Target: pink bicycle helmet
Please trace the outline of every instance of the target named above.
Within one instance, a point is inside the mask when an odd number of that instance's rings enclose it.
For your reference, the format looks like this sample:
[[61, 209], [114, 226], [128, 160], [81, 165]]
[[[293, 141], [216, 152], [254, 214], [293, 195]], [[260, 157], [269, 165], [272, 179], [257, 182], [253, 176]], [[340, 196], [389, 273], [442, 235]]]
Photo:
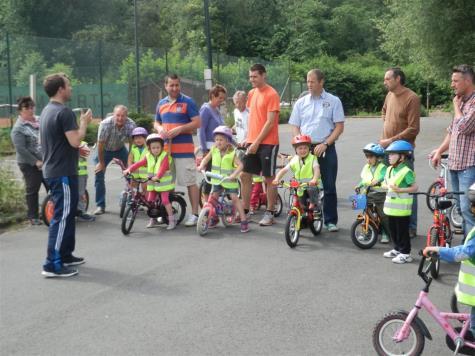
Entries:
[[217, 134], [219, 134], [223, 135], [227, 137], [229, 142], [233, 142], [233, 136], [232, 129], [224, 125], [220, 125], [222, 126], [218, 126], [213, 132], [213, 136]]
[[142, 127], [136, 127], [132, 132], [131, 136], [133, 137], [136, 136], [142, 136], [146, 138], [148, 135], [148, 133], [146, 129]]
[[148, 135], [146, 139], [146, 144], [148, 145], [153, 142], [161, 142], [162, 145], [164, 145], [164, 140], [162, 135], [155, 133], [151, 133], [153, 134]]

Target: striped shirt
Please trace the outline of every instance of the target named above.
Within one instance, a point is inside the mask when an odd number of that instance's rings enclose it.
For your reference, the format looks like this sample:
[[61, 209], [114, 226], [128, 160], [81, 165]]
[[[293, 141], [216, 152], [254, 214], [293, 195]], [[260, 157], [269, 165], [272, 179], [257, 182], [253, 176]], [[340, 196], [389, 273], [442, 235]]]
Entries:
[[450, 134], [449, 155], [448, 165], [449, 169], [459, 171], [475, 166], [475, 91], [468, 98], [462, 101], [460, 108], [462, 113], [462, 117], [454, 117], [450, 125], [447, 130]]
[[129, 140], [131, 136], [133, 129], [136, 128], [136, 124], [132, 119], [128, 118], [123, 126], [119, 128], [115, 123], [114, 117], [112, 116], [103, 120], [100, 124], [98, 132], [98, 141], [104, 143], [104, 149], [107, 151], [116, 151], [121, 149]]
[[[199, 118], [199, 112], [193, 99], [181, 93], [175, 101], [171, 100], [168, 96], [161, 100], [159, 102], [156, 109], [156, 119], [163, 127], [167, 131], [180, 126], [190, 123], [192, 119], [198, 116]], [[172, 157], [177, 158], [194, 157], [194, 145], [191, 132], [179, 134], [172, 139]]]

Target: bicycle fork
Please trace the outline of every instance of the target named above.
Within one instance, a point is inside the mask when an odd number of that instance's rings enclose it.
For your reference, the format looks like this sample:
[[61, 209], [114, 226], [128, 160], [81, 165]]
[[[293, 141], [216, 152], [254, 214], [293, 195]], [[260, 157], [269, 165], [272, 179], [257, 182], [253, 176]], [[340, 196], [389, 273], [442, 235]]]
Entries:
[[293, 207], [289, 213], [290, 215], [294, 215], [297, 216], [297, 220], [296, 225], [295, 227], [297, 231], [300, 231], [301, 227], [301, 213], [299, 209], [294, 207]]

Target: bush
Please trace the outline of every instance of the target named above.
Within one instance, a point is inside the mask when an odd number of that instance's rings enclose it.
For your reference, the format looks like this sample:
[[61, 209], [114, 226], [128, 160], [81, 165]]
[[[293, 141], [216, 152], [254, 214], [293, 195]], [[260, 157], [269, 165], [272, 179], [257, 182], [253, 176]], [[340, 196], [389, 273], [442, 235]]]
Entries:
[[26, 217], [26, 211], [25, 192], [23, 186], [16, 178], [12, 171], [8, 169], [2, 168], [0, 171], [0, 225], [7, 224]]
[[289, 120], [291, 113], [292, 109], [290, 108], [281, 108], [281, 110], [279, 114], [279, 124], [287, 124]]
[[148, 114], [142, 113], [131, 112], [130, 114], [129, 112], [129, 118], [131, 118], [136, 123], [137, 127], [141, 127], [145, 128], [149, 133], [152, 133], [154, 120], [152, 116]]
[[8, 128], [4, 128], [0, 129], [0, 151], [2, 155], [9, 155], [14, 153], [15, 152], [10, 136], [10, 129]]

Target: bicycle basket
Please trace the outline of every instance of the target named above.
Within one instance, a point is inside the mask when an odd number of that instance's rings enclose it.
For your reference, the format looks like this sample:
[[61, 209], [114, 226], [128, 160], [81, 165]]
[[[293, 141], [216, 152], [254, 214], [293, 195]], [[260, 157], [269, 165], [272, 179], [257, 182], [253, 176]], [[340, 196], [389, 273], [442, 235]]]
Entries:
[[362, 194], [361, 194], [350, 195], [349, 199], [352, 204], [352, 209], [355, 210], [362, 210], [366, 208], [367, 200], [367, 199], [366, 195]]

